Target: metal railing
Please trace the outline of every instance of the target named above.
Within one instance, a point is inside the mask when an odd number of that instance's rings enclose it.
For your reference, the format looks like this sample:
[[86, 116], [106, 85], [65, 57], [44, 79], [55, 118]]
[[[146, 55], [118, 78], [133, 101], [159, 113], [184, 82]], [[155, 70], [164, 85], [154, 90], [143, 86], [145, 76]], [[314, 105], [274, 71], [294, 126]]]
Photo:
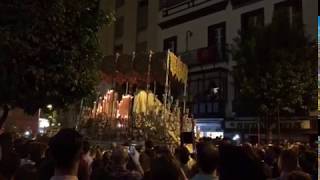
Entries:
[[[201, 5], [211, 1], [213, 0], [187, 0], [182, 2], [181, 2], [174, 5], [169, 6], [164, 8], [162, 11], [162, 17], [165, 17], [173, 15], [184, 11]], [[221, 2], [219, 1], [215, 0], [218, 2]]]

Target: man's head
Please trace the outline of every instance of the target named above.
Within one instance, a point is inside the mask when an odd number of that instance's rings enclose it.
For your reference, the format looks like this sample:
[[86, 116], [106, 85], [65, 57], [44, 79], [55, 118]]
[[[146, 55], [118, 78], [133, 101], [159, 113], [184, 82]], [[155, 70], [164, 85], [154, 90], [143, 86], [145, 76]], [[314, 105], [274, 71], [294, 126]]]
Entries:
[[211, 174], [217, 169], [219, 157], [219, 154], [217, 150], [212, 144], [208, 143], [199, 143], [197, 147], [197, 161], [200, 168], [203, 172], [207, 174]]
[[118, 165], [121, 166], [126, 165], [129, 159], [129, 157], [128, 150], [123, 146], [117, 146], [112, 152], [111, 156], [111, 160], [114, 165]]
[[289, 149], [287, 150], [283, 150], [281, 153], [278, 161], [278, 165], [281, 171], [288, 172], [290, 172], [296, 170], [298, 166], [298, 159], [297, 155], [293, 150]]
[[54, 160], [56, 169], [65, 169], [63, 170], [71, 169], [75, 166], [80, 159], [80, 157], [83, 145], [83, 138], [76, 130], [70, 129], [61, 129], [56, 135], [51, 138], [49, 144], [50, 152]]

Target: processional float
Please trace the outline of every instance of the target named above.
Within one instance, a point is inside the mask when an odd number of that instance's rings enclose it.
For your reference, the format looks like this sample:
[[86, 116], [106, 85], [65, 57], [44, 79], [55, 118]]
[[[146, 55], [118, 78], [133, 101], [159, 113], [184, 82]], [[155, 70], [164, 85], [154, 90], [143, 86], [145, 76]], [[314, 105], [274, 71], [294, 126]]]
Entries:
[[[113, 129], [122, 130], [131, 136], [135, 134], [139, 134], [147, 138], [157, 139], [161, 142], [165, 142], [180, 143], [179, 137], [182, 130], [182, 124], [186, 123], [191, 121], [188, 115], [186, 115], [186, 101], [187, 91], [188, 69], [187, 65], [183, 63], [181, 59], [169, 51], [160, 53], [154, 53], [151, 51], [148, 53], [133, 53], [130, 55], [123, 55], [117, 54], [114, 56], [109, 56], [105, 58], [102, 66], [103, 82], [104, 84], [100, 90], [101, 94], [94, 103], [92, 108], [88, 107], [82, 108], [87, 110], [82, 112], [83, 122], [90, 120], [97, 122], [103, 131], [112, 131]], [[183, 87], [183, 91], [182, 98], [175, 100], [172, 93], [172, 86]], [[157, 92], [157, 86], [164, 87], [164, 93], [159, 95]], [[152, 84], [153, 90], [150, 89]], [[133, 91], [135, 86], [135, 94]]]

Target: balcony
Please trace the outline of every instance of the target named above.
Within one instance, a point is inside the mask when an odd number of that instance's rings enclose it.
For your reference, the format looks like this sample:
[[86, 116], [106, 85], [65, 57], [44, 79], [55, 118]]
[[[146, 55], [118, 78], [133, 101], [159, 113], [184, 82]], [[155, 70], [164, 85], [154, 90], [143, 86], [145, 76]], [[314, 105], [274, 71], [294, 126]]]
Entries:
[[185, 1], [179, 0], [175, 0], [177, 1], [166, 1], [171, 3], [169, 3], [162, 5], [162, 10], [160, 16], [160, 21], [161, 23], [159, 24], [161, 28], [168, 28], [173, 26], [179, 24], [199, 18], [216, 12], [221, 11], [225, 9], [228, 3], [228, 0], [183, 0]]
[[180, 55], [182, 60], [190, 67], [198, 66], [199, 65], [216, 64], [224, 62], [227, 62], [227, 58], [226, 53], [221, 52], [217, 51], [217, 49], [213, 47], [203, 47], [205, 48], [200, 48], [192, 50], [187, 51], [179, 54]]
[[202, 6], [207, 3], [212, 2], [215, 4], [219, 2], [226, 1], [224, 0], [176, 0], [174, 1], [167, 1], [167, 3], [162, 10], [162, 17], [165, 17], [173, 15], [190, 9]]

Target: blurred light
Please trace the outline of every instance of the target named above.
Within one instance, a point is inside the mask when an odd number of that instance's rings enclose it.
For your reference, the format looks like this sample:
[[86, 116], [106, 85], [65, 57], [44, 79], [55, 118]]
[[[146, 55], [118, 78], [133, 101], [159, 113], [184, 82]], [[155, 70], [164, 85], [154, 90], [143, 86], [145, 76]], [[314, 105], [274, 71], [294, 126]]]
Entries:
[[30, 131], [26, 131], [25, 130], [24, 135], [28, 137], [29, 136], [31, 135]]
[[213, 88], [213, 93], [216, 94], [217, 94], [219, 90], [218, 86], [217, 88]]
[[45, 128], [49, 127], [49, 120], [44, 118], [39, 118], [39, 128]]
[[240, 139], [240, 137], [237, 133], [232, 139], [235, 141]]
[[108, 89], [107, 94], [110, 94], [114, 92], [114, 90], [109, 90]]
[[52, 109], [54, 107], [50, 104], [48, 104], [47, 107], [48, 109]]

